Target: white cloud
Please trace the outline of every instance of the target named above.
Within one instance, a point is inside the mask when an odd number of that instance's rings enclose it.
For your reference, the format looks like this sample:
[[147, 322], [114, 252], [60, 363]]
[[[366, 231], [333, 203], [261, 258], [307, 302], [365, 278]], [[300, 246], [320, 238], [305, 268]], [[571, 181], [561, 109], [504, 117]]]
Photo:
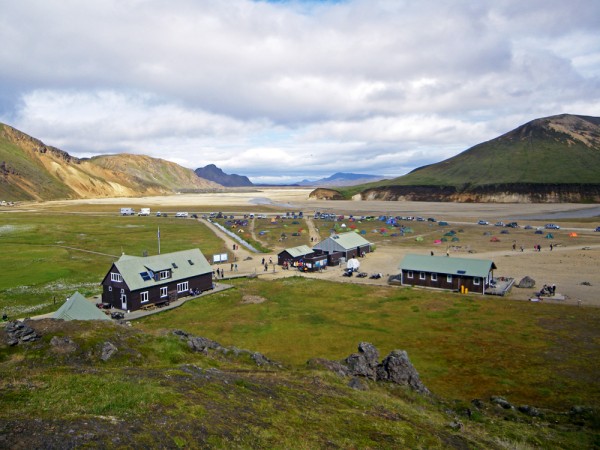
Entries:
[[446, 158], [481, 141], [488, 140], [534, 118], [567, 112], [598, 115], [600, 99], [600, 3], [592, 0], [498, 1], [443, 0], [438, 2], [379, 0], [352, 0], [337, 2], [270, 2], [242, 0], [133, 0], [127, 1], [23, 0], [3, 4], [0, 22], [0, 112], [4, 121], [47, 142], [77, 155], [123, 151], [145, 153], [197, 167], [213, 162], [226, 171], [260, 177], [326, 176], [338, 170], [399, 175], [416, 166]]

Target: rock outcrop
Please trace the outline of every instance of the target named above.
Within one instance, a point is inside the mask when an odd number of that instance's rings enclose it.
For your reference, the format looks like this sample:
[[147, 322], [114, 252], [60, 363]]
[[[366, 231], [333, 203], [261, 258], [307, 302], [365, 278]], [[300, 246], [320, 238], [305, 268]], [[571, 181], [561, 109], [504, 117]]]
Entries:
[[[341, 362], [327, 360], [320, 358], [309, 360], [307, 364], [312, 368], [324, 368], [345, 377], [364, 378], [376, 381], [389, 382], [406, 386], [421, 394], [430, 394], [430, 392], [421, 381], [418, 372], [409, 360], [407, 352], [403, 350], [394, 350], [380, 362], [378, 349], [368, 342], [361, 342], [358, 346], [358, 352], [352, 354]], [[352, 380], [348, 385], [356, 389], [364, 385]]]

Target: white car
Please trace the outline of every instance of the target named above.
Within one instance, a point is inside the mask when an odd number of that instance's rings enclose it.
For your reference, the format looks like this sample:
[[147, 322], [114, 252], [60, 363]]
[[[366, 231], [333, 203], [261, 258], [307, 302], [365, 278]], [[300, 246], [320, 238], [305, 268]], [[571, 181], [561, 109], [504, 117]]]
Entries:
[[175, 215], [175, 217], [187, 218], [188, 217], [188, 213], [186, 212], [177, 212]]

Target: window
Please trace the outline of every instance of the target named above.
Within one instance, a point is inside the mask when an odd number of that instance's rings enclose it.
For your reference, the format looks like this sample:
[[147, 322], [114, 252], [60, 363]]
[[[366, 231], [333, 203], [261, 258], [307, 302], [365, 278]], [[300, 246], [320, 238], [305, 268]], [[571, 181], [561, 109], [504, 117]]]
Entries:
[[160, 290], [160, 297], [167, 297], [168, 293], [168, 288], [166, 287], [161, 287]]
[[420, 280], [425, 280], [426, 278], [426, 274], [424, 272], [420, 272], [419, 277]]
[[411, 278], [412, 280], [413, 276], [413, 271], [408, 271], [407, 274], [407, 278]]
[[187, 280], [186, 282], [178, 283], [177, 286], [177, 292], [179, 293], [184, 292], [189, 290], [188, 284]]
[[447, 275], [447, 281], [448, 283], [452, 283], [453, 277], [452, 279], [452, 275]]
[[160, 279], [161, 280], [169, 278], [169, 271], [167, 270], [165, 271], [161, 271], [159, 275]]
[[149, 301], [149, 298], [148, 291], [144, 291], [146, 292], [141, 292], [140, 295], [141, 303], [144, 303]]
[[112, 292], [112, 286], [108, 286], [108, 291], [111, 292]]
[[480, 279], [481, 281], [480, 277], [474, 277], [473, 280], [473, 284], [476, 285], [480, 285]]
[[436, 273], [432, 273], [431, 276], [431, 280], [433, 281], [437, 281], [437, 275]]
[[112, 273], [111, 271], [111, 281], [114, 282], [122, 282], [123, 280], [121, 274], [117, 273]]

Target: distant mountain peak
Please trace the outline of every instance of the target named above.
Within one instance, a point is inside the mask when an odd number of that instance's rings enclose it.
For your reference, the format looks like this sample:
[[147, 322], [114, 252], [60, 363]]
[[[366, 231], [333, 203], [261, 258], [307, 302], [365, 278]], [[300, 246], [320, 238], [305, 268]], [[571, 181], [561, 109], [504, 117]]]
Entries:
[[202, 168], [198, 168], [194, 171], [198, 177], [212, 181], [227, 187], [244, 187], [253, 186], [253, 183], [245, 176], [234, 174], [227, 174], [221, 169], [214, 164], [209, 164]]

